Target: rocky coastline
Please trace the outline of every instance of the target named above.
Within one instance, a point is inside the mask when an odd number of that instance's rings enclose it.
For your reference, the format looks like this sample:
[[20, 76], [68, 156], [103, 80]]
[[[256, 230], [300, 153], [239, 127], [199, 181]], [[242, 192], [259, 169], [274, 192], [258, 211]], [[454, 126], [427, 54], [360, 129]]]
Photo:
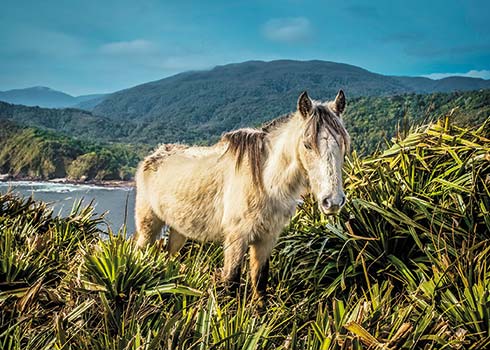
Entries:
[[13, 176], [9, 174], [0, 174], [0, 182], [14, 182], [25, 181], [42, 182], [63, 184], [84, 185], [91, 185], [105, 187], [134, 187], [135, 183], [133, 179], [131, 180], [97, 180], [93, 179], [87, 180], [73, 180], [65, 178], [61, 178], [47, 179], [36, 177], [23, 177]]

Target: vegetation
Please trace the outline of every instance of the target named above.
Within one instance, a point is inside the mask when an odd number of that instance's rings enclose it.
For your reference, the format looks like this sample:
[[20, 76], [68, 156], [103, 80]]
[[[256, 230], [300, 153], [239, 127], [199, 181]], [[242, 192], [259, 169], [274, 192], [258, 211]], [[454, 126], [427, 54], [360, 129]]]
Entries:
[[4, 121], [0, 130], [0, 173], [10, 173], [13, 177], [41, 179], [62, 178], [66, 177], [72, 180], [129, 180], [133, 175], [138, 162], [148, 150], [148, 147], [119, 144], [100, 143], [95, 141], [84, 141], [65, 136], [61, 134], [30, 127], [22, 127], [9, 121]]
[[480, 125], [490, 116], [490, 90], [480, 90], [480, 91], [445, 93], [436, 93], [424, 95], [414, 94], [386, 97], [358, 97], [348, 102], [344, 118], [347, 128], [353, 140], [353, 148], [361, 154], [371, 154], [378, 148], [383, 149], [387, 148], [383, 141], [395, 137], [400, 130], [408, 130], [410, 126], [425, 124], [434, 121], [442, 115], [450, 115], [452, 122], [460, 126], [473, 126]]
[[[471, 117], [475, 113], [473, 100], [485, 101], [488, 109], [490, 97], [490, 81], [463, 77], [453, 77], [435, 81], [427, 78], [397, 77], [379, 75], [351, 65], [320, 61], [304, 62], [283, 60], [268, 62], [253, 61], [217, 67], [208, 71], [188, 72], [120, 91], [106, 96], [94, 106], [93, 113], [72, 108], [58, 109], [18, 106], [0, 102], [0, 120], [8, 119], [20, 124], [63, 133], [67, 136], [111, 142], [152, 144], [180, 142], [187, 143], [211, 143], [217, 140], [223, 132], [242, 127], [257, 125], [295, 109], [297, 99], [302, 90], [307, 90], [314, 99], [332, 99], [341, 87], [347, 94], [349, 109], [345, 117], [350, 129], [355, 130], [355, 147], [369, 155], [384, 137], [391, 138], [394, 134], [396, 126], [409, 110], [408, 121], [417, 125], [447, 112], [443, 105], [453, 104], [461, 109], [462, 115]], [[34, 93], [39, 93], [39, 89], [25, 89]], [[470, 119], [470, 125], [477, 125]], [[42, 90], [50, 94], [55, 92]]]
[[7, 195], [0, 196], [0, 347], [5, 350], [24, 349], [385, 349], [482, 349], [490, 347], [490, 121], [484, 122], [476, 129], [461, 128], [444, 119], [426, 128], [419, 129], [394, 140], [382, 154], [362, 159], [354, 153], [345, 166], [346, 186], [349, 201], [338, 218], [325, 218], [307, 197], [274, 251], [271, 266], [269, 310], [258, 316], [251, 305], [249, 279], [244, 275], [240, 295], [234, 298], [222, 294], [216, 282], [222, 257], [220, 245], [188, 243], [177, 258], [168, 258], [158, 245], [142, 251], [136, 250], [122, 231], [116, 236], [101, 226], [103, 218], [93, 213], [93, 207], [76, 207], [68, 218], [54, 217], [45, 205]]

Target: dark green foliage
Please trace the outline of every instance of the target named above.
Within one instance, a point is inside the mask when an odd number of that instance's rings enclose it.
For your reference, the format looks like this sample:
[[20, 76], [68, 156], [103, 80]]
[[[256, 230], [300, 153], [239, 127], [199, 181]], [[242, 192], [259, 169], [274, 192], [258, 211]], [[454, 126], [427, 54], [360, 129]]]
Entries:
[[[11, 301], [12, 296], [20, 297], [28, 294], [32, 286], [40, 284], [45, 288], [54, 288], [64, 277], [69, 263], [75, 259], [81, 246], [88, 244], [97, 240], [100, 232], [98, 225], [102, 223], [102, 217], [94, 215], [92, 207], [81, 208], [79, 203], [74, 207], [70, 215], [63, 219], [52, 215], [52, 211], [43, 203], [34, 202], [31, 198], [20, 199], [10, 194], [2, 194], [0, 200], [0, 302], [4, 307], [2, 316], [6, 316], [6, 312], [13, 311]], [[53, 294], [47, 293], [44, 297], [48, 307], [50, 302], [56, 303], [57, 293], [53, 289]]]
[[20, 125], [30, 126], [47, 130], [59, 132], [73, 137], [85, 139], [94, 139], [108, 141], [113, 141], [125, 139], [130, 135], [134, 127], [131, 123], [121, 122], [116, 122], [106, 118], [94, 115], [92, 113], [73, 108], [57, 109], [52, 109], [36, 107], [30, 107], [19, 105], [14, 105], [0, 101], [0, 122], [3, 124], [7, 119]]
[[354, 98], [348, 102], [346, 112], [344, 117], [347, 128], [352, 138], [354, 149], [361, 154], [370, 154], [379, 147], [384, 148], [385, 142], [398, 134], [404, 136], [411, 126], [431, 122], [443, 116], [451, 115], [451, 120], [460, 126], [472, 126], [479, 125], [490, 116], [490, 90], [481, 90], [481, 91], [445, 93], [437, 93], [426, 95], [409, 94], [400, 96], [382, 97], [366, 97]]
[[42, 178], [64, 177], [65, 173], [65, 169], [69, 161], [75, 158], [82, 153], [82, 147], [80, 143], [74, 142], [68, 138], [48, 133], [37, 129], [20, 127], [13, 123], [7, 122], [3, 122], [2, 129], [0, 133], [0, 171], [25, 177]]
[[[130, 338], [139, 325], [140, 318], [126, 325], [121, 323], [125, 318], [138, 315], [150, 323], [162, 310], [157, 306], [165, 295], [179, 295], [196, 296], [201, 294], [197, 291], [177, 284], [178, 266], [155, 249], [141, 252], [122, 236], [118, 238], [111, 236], [108, 241], [100, 241], [102, 217], [93, 215], [93, 207], [82, 208], [78, 203], [67, 218], [54, 217], [45, 204], [33, 202], [30, 198], [23, 200], [8, 194], [0, 195], [0, 348], [5, 349], [37, 349], [60, 348], [68, 342], [78, 349], [94, 348], [108, 349], [104, 342], [112, 341], [112, 336], [120, 339], [115, 341], [126, 341], [130, 339], [124, 334], [129, 328]], [[110, 331], [94, 338], [99, 327], [107, 327]], [[87, 328], [79, 328], [82, 323]]]
[[[372, 329], [371, 334], [378, 338], [391, 339], [393, 332], [405, 322], [415, 331], [404, 342], [403, 348], [439, 348], [444, 345], [471, 344], [471, 349], [478, 349], [490, 345], [489, 297], [490, 257], [490, 146], [489, 119], [473, 131], [457, 127], [446, 119], [396, 141], [386, 152], [361, 160], [354, 154], [346, 166], [346, 190], [350, 199], [337, 221], [326, 220], [309, 197], [293, 219], [287, 233], [281, 240], [274, 258], [278, 268], [275, 283], [296, 292], [289, 301], [294, 305], [306, 294], [315, 294], [320, 305], [331, 297], [349, 302], [351, 295], [356, 294], [360, 303], [368, 303], [353, 322], [344, 325], [373, 347], [377, 342], [365, 335], [363, 329]], [[382, 319], [391, 317], [397, 326], [385, 324]], [[432, 336], [422, 336], [427, 332], [434, 332]]]

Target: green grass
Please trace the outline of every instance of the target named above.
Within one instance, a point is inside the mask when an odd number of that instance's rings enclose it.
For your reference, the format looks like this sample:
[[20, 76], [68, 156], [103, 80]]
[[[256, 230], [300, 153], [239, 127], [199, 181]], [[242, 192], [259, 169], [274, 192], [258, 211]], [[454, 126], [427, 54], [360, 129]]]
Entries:
[[282, 236], [272, 255], [268, 310], [260, 316], [252, 307], [248, 277], [244, 274], [241, 293], [235, 298], [224, 295], [219, 286], [219, 269], [223, 261], [220, 245], [188, 243], [178, 257], [168, 258], [159, 245], [140, 251], [121, 235], [99, 230], [104, 217], [94, 214], [93, 208], [76, 206], [67, 218], [55, 217], [44, 204], [6, 194], [0, 197], [0, 349], [356, 349], [484, 349], [490, 347], [490, 120], [473, 130], [458, 128], [445, 119], [426, 127], [414, 130], [403, 140], [395, 140], [384, 153], [362, 159], [353, 154], [345, 165], [345, 186], [349, 201], [338, 218], [327, 218], [318, 212], [316, 204], [307, 198]]

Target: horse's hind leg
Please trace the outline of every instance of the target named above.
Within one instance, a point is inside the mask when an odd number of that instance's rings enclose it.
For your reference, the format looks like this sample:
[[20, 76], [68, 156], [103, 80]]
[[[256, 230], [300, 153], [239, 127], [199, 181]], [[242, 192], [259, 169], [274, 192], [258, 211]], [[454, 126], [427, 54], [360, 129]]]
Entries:
[[179, 251], [185, 243], [187, 239], [185, 236], [179, 233], [170, 227], [169, 229], [168, 236], [168, 241], [167, 250], [171, 256], [172, 255], [173, 255], [179, 252]]
[[153, 244], [156, 240], [162, 229], [164, 222], [157, 217], [153, 211], [149, 203], [142, 198], [143, 197], [137, 195], [136, 200], [135, 220], [136, 228], [135, 240], [138, 247], [143, 247], [149, 244]]
[[264, 240], [253, 242], [250, 247], [250, 272], [252, 283], [254, 300], [256, 299], [257, 307], [260, 311], [264, 311], [266, 306], [266, 291], [269, 274], [269, 258], [275, 242], [272, 239], [268, 240], [264, 239]]

